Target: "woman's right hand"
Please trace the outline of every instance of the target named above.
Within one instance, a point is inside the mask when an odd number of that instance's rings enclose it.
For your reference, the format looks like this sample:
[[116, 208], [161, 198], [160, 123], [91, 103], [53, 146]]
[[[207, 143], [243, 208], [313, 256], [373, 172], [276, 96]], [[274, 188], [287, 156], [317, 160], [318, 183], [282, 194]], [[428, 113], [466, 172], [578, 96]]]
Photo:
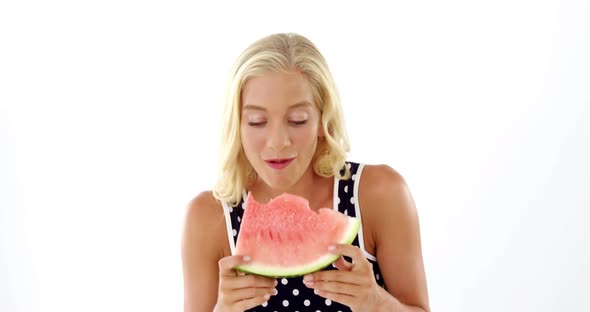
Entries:
[[247, 263], [250, 259], [246, 256], [227, 256], [218, 261], [219, 269], [219, 284], [217, 302], [215, 306], [214, 312], [242, 312], [262, 304], [268, 301], [271, 295], [276, 295], [276, 291], [277, 279], [254, 275], [249, 275], [236, 271], [234, 267]]

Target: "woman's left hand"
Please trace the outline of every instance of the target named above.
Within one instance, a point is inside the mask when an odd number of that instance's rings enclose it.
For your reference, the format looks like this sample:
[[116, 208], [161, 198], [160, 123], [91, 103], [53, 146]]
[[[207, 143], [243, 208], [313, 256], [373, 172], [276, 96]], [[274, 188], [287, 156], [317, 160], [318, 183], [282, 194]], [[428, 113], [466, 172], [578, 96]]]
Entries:
[[[373, 274], [372, 264], [367, 260], [360, 249], [355, 246], [343, 244], [337, 244], [330, 252], [343, 255], [333, 263], [338, 270], [332, 270], [320, 271], [304, 276], [304, 282], [307, 287], [313, 288], [316, 294], [323, 297], [350, 307], [352, 311], [358, 312], [367, 311], [376, 311], [380, 294], [378, 285]], [[342, 257], [347, 256], [351, 258], [353, 263], [348, 262]]]

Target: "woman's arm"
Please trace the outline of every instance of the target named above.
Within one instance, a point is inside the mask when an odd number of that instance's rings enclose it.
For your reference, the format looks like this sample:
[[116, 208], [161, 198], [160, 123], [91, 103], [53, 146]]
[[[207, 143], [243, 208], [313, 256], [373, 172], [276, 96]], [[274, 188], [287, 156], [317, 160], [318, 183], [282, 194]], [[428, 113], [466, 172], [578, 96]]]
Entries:
[[386, 311], [429, 311], [429, 301], [421, 245], [421, 240], [418, 214], [411, 194], [402, 176], [393, 169], [386, 165], [372, 166], [366, 165], [363, 171], [359, 187], [359, 204], [362, 210], [363, 226], [368, 226], [374, 242], [376, 257], [388, 291], [382, 290], [379, 297], [383, 308], [387, 307]]
[[184, 312], [213, 311], [217, 300], [218, 288], [218, 262], [223, 256], [223, 247], [227, 240], [227, 236], [225, 232], [225, 222], [222, 207], [214, 199], [211, 192], [203, 192], [196, 197], [188, 204], [182, 237], [182, 259], [184, 283]]

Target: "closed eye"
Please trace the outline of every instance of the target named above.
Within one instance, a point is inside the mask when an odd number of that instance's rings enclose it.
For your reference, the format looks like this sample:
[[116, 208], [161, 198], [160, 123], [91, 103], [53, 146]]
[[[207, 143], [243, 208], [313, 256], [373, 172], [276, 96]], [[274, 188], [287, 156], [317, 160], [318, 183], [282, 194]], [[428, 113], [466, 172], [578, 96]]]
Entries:
[[303, 125], [307, 123], [307, 120], [302, 120], [300, 121], [290, 121], [290, 123], [291, 123], [298, 126], [301, 125]]
[[265, 122], [248, 122], [249, 127], [250, 126], [257, 127], [261, 127], [265, 125], [267, 123]]

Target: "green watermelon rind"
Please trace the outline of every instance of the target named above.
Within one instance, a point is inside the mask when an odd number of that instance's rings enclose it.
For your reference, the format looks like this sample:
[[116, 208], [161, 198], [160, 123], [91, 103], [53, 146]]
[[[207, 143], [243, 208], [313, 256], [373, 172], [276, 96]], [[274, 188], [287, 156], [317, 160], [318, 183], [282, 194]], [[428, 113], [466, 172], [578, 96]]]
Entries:
[[[281, 278], [298, 277], [303, 275], [321, 270], [328, 266], [338, 259], [342, 255], [332, 254], [326, 251], [326, 255], [309, 264], [290, 268], [280, 267], [271, 267], [258, 264], [247, 264], [235, 267], [236, 270], [244, 273], [276, 278]], [[347, 230], [345, 231], [341, 240], [337, 244], [351, 244], [357, 235], [360, 228], [361, 223], [359, 219], [352, 217], [347, 217], [349, 218]]]

